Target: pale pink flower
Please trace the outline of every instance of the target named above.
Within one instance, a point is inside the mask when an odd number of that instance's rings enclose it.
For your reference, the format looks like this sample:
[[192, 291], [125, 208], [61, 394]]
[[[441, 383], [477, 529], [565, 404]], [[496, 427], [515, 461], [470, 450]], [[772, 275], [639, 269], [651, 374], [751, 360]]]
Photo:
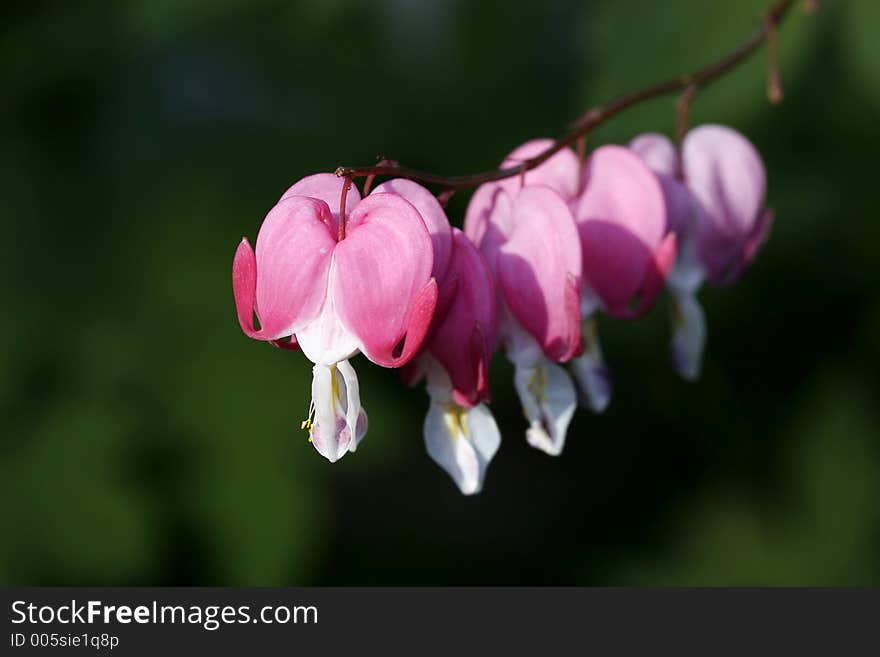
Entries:
[[672, 349], [674, 365], [684, 379], [693, 380], [699, 376], [706, 337], [704, 314], [696, 298], [696, 293], [704, 280], [715, 285], [728, 285], [736, 281], [755, 256], [768, 235], [773, 219], [773, 213], [765, 208], [766, 174], [760, 155], [751, 143], [737, 131], [721, 125], [702, 125], [688, 132], [683, 141], [681, 162], [672, 143], [666, 136], [651, 133], [637, 137], [630, 146], [656, 171], [664, 189], [669, 215], [668, 230], [678, 235], [680, 254], [668, 282], [673, 304], [673, 328]]
[[610, 375], [604, 362], [593, 315], [599, 308], [615, 318], [632, 319], [640, 317], [652, 307], [675, 260], [676, 248], [675, 236], [666, 232], [667, 219], [663, 191], [657, 178], [638, 156], [626, 148], [610, 145], [597, 148], [586, 161], [582, 173], [582, 191], [574, 204], [574, 214], [578, 227], [583, 254], [585, 283], [582, 304], [582, 313], [585, 325], [585, 351], [572, 365], [587, 402], [593, 411], [602, 412], [612, 397]]
[[618, 146], [602, 146], [592, 153], [583, 167], [584, 189], [575, 206], [574, 214], [577, 222], [583, 253], [585, 278], [589, 287], [584, 297], [593, 295], [595, 304], [614, 317], [632, 319], [644, 314], [650, 308], [663, 287], [665, 279], [675, 260], [675, 237], [666, 233], [666, 209], [662, 189], [657, 178], [638, 156], [628, 149]]

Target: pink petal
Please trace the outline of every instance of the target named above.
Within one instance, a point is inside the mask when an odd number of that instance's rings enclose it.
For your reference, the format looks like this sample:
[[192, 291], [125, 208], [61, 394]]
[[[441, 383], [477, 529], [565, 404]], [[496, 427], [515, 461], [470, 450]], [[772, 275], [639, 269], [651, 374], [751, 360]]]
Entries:
[[592, 220], [581, 225], [581, 242], [583, 250], [585, 278], [590, 287], [600, 299], [606, 311], [615, 316], [627, 315], [629, 305], [640, 289], [646, 275], [652, 254], [646, 245], [625, 228], [614, 222], [597, 220]]
[[681, 236], [688, 228], [693, 204], [692, 197], [688, 189], [678, 177], [678, 155], [672, 141], [663, 135], [655, 133], [646, 133], [635, 138], [630, 144], [630, 149], [637, 153], [656, 174], [661, 185], [666, 203], [667, 211], [667, 231], [674, 231]]
[[382, 366], [392, 368], [399, 367], [411, 361], [419, 352], [422, 347], [430, 329], [438, 297], [438, 286], [435, 279], [431, 278], [427, 284], [421, 289], [412, 304], [410, 315], [404, 334], [392, 350], [378, 351], [370, 350], [365, 346], [364, 351], [370, 359]]
[[[246, 239], [238, 246], [233, 265], [233, 285], [239, 322], [244, 332], [251, 337], [264, 340], [276, 340], [293, 334], [317, 315], [326, 295], [328, 276], [335, 240], [328, 230], [329, 209], [323, 201], [301, 197], [292, 197], [278, 203], [268, 214], [261, 227], [257, 240], [255, 257]], [[257, 313], [261, 328], [257, 331], [253, 326], [253, 312]]]
[[513, 197], [495, 182], [479, 187], [469, 203], [464, 224], [465, 235], [480, 249], [491, 271], [495, 271], [498, 251], [514, 232]]
[[[503, 242], [508, 239], [513, 229], [510, 204], [520, 191], [522, 178], [517, 176], [492, 183], [484, 184], [476, 190], [468, 206], [464, 223], [464, 232], [483, 252], [488, 259], [490, 268], [494, 270], [494, 254]], [[555, 190], [567, 202], [577, 194], [580, 166], [577, 157], [569, 147], [555, 154], [551, 158], [534, 169], [526, 172], [525, 179], [526, 186], [542, 185]], [[528, 142], [514, 150], [502, 163], [502, 167], [511, 167], [539, 154], [551, 146], [554, 141], [547, 139], [540, 139]]]
[[498, 256], [497, 267], [498, 282], [506, 304], [515, 318], [536, 340], [550, 359], [561, 362], [569, 359], [580, 350], [581, 340], [579, 298], [581, 281], [581, 256], [577, 230], [568, 207], [558, 194], [543, 186], [525, 187], [513, 203], [513, 218], [514, 230], [510, 240], [501, 246]]
[[[304, 196], [322, 200], [327, 204], [330, 209], [332, 218], [330, 224], [333, 234], [337, 235], [341, 196], [344, 180], [333, 173], [320, 173], [308, 176], [300, 180], [293, 185], [282, 195], [281, 200], [294, 196]], [[351, 212], [361, 199], [360, 193], [356, 186], [352, 184], [346, 198], [347, 214]]]
[[496, 197], [503, 191], [497, 183], [488, 183], [477, 188], [470, 200], [466, 211], [463, 228], [465, 234], [479, 249], [489, 226], [489, 222], [496, 204]]
[[496, 296], [490, 271], [479, 252], [458, 229], [453, 229], [453, 240], [454, 246], [447, 276], [449, 280], [457, 280], [455, 297], [445, 316], [433, 332], [428, 349], [449, 375], [453, 388], [453, 397], [460, 406], [472, 407], [488, 396], [488, 370], [496, 329]]
[[431, 276], [433, 265], [433, 244], [419, 213], [408, 201], [394, 194], [372, 194], [360, 202], [348, 218], [346, 238], [337, 245], [334, 272], [329, 283], [337, 314], [346, 329], [361, 342], [361, 349], [370, 360], [385, 367], [400, 367], [416, 354], [430, 326], [438, 296], [437, 283]]
[[259, 330], [255, 329], [253, 324], [256, 298], [256, 260], [254, 252], [247, 239], [243, 238], [238, 247], [234, 256], [232, 275], [233, 289], [238, 320], [244, 333], [253, 338], [262, 339]]
[[761, 215], [752, 233], [745, 243], [742, 256], [740, 271], [751, 264], [760, 249], [766, 241], [769, 236], [775, 218], [774, 211], [767, 209]]
[[704, 125], [691, 130], [685, 137], [682, 148], [683, 168], [686, 183], [705, 211], [707, 219], [713, 223], [718, 232], [735, 240], [742, 239], [751, 234], [763, 208], [766, 183], [766, 175], [760, 156], [752, 144], [738, 132], [728, 127], [717, 125]]
[[415, 182], [404, 179], [392, 179], [374, 188], [373, 194], [386, 192], [396, 194], [408, 200], [419, 212], [432, 239], [434, 250], [434, 266], [432, 274], [438, 281], [442, 279], [446, 271], [452, 251], [452, 229], [445, 212], [436, 198], [429, 190]]
[[290, 336], [290, 338], [288, 341], [280, 340], [274, 340], [270, 341], [271, 344], [283, 350], [292, 351], [302, 351], [295, 336]]
[[669, 233], [655, 253], [640, 293], [638, 305], [629, 318], [634, 319], [643, 315], [651, 309], [657, 297], [662, 290], [669, 274], [675, 264], [677, 249], [677, 241], [675, 233]]
[[[573, 199], [577, 194], [580, 174], [580, 164], [577, 156], [572, 149], [566, 147], [556, 153], [543, 163], [525, 173], [524, 180], [526, 186], [539, 185], [547, 186], [554, 190], [567, 202]], [[507, 168], [515, 166], [542, 153], [554, 145], [554, 141], [550, 139], [536, 139], [525, 143], [517, 148], [506, 157], [501, 166]], [[521, 188], [522, 176], [515, 176], [499, 181], [500, 185], [514, 197]]]
[[695, 210], [698, 219], [695, 224], [696, 228], [696, 242], [698, 258], [708, 280], [715, 285], [723, 285], [725, 280], [737, 261], [742, 245], [742, 240], [732, 237], [719, 229], [715, 223], [708, 218], [702, 206], [698, 205]]
[[438, 284], [438, 296], [436, 306], [434, 311], [431, 325], [423, 345], [424, 350], [430, 342], [435, 332], [443, 322], [453, 303], [457, 295], [460, 279], [460, 277], [452, 274], [448, 266], [447, 269], [447, 275], [441, 284]]
[[411, 387], [417, 384], [426, 374], [426, 364], [428, 359], [424, 356], [437, 330], [442, 323], [453, 303], [457, 294], [459, 280], [458, 276], [449, 275], [449, 271], [447, 267], [447, 275], [442, 284], [438, 285], [438, 291], [436, 303], [430, 325], [419, 350], [416, 356], [399, 368], [401, 379], [404, 385]]
[[632, 314], [628, 307], [642, 288], [653, 262], [655, 252], [660, 245], [666, 231], [666, 204], [661, 186], [656, 176], [638, 156], [628, 149], [617, 146], [605, 146], [596, 150], [588, 160], [585, 169], [586, 182], [584, 192], [576, 205], [575, 212], [583, 251], [584, 275], [592, 290], [599, 296], [609, 313], [620, 316]]
[[656, 174], [662, 188], [667, 211], [667, 223], [666, 232], [675, 232], [681, 236], [689, 230], [690, 219], [693, 212], [694, 201], [692, 195], [685, 185], [675, 177], [663, 174]]
[[675, 177], [678, 172], [678, 157], [675, 146], [669, 138], [659, 133], [644, 133], [631, 141], [629, 148], [643, 159], [648, 166], [657, 173]]
[[756, 224], [752, 234], [748, 237], [739, 249], [733, 263], [729, 268], [718, 275], [710, 278], [710, 282], [716, 285], [731, 285], [739, 279], [744, 271], [753, 261], [761, 247], [768, 237], [774, 218], [774, 213], [770, 210], [765, 210]]
[[490, 401], [489, 376], [489, 369], [492, 353], [490, 341], [484, 333], [481, 324], [476, 323], [472, 333], [470, 343], [470, 361], [476, 365], [474, 373], [474, 384], [472, 388], [467, 384], [459, 385], [454, 382], [453, 398], [460, 406], [474, 405], [479, 401]]

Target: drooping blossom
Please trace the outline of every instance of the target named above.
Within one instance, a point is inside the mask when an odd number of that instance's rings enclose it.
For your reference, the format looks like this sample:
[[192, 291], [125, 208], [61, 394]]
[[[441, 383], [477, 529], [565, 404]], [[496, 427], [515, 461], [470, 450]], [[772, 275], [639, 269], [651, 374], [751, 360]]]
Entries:
[[[595, 320], [591, 315], [595, 309], [594, 297], [587, 285], [582, 284], [582, 349], [580, 355], [569, 361], [582, 393], [581, 398], [587, 406], [596, 412], [604, 411], [611, 399], [611, 378], [602, 353]], [[522, 185], [541, 185], [552, 188], [566, 203], [572, 211], [576, 210], [584, 185], [583, 171], [577, 156], [570, 148], [564, 148], [536, 167], [527, 171], [523, 176], [506, 179], [498, 183], [511, 193], [516, 193]], [[551, 139], [537, 139], [525, 143], [512, 152], [504, 162], [504, 166], [513, 166], [538, 155], [554, 145]], [[582, 265], [585, 273], [586, 262]]]
[[[675, 260], [675, 237], [666, 234], [666, 214], [663, 193], [656, 176], [635, 154], [620, 146], [604, 146], [595, 150], [582, 166], [572, 149], [562, 149], [523, 177], [526, 186], [540, 185], [552, 188], [568, 204], [576, 223], [582, 256], [583, 283], [580, 303], [583, 339], [583, 352], [571, 361], [572, 367], [581, 389], [584, 402], [595, 412], [602, 412], [610, 402], [612, 390], [611, 378], [603, 356], [594, 314], [600, 309], [617, 318], [634, 319], [648, 311], [654, 303]], [[528, 142], [514, 151], [505, 162], [505, 166], [511, 166], [535, 156], [552, 146], [552, 140], [541, 139]], [[514, 177], [498, 183], [508, 190], [518, 190], [524, 181]]]
[[656, 177], [638, 156], [626, 148], [611, 145], [598, 148], [586, 161], [584, 169], [584, 188], [576, 203], [574, 213], [581, 239], [584, 263], [584, 275], [589, 287], [584, 297], [593, 296], [592, 303], [616, 318], [632, 319], [643, 315], [654, 303], [674, 262], [676, 249], [674, 236], [666, 234], [666, 210], [662, 189]]
[[435, 314], [435, 321], [421, 354], [404, 369], [405, 375], [411, 385], [424, 375], [431, 402], [424, 424], [424, 438], [427, 451], [431, 458], [446, 471], [464, 494], [474, 494], [481, 490], [488, 465], [500, 445], [500, 433], [491, 412], [485, 403], [489, 397], [489, 369], [496, 331], [496, 299], [491, 274], [482, 256], [461, 231], [453, 229], [452, 238], [453, 248], [448, 268], [441, 286], [441, 296], [447, 297], [444, 315]]
[[432, 238], [434, 253], [433, 275], [439, 283], [439, 297], [431, 327], [419, 354], [400, 371], [411, 386], [424, 376], [431, 402], [423, 427], [425, 444], [429, 456], [445, 470], [464, 494], [475, 494], [481, 490], [488, 465], [500, 445], [500, 432], [488, 407], [489, 385], [488, 375], [497, 324], [495, 294], [490, 273], [481, 255], [460, 230], [452, 228], [444, 211], [434, 195], [420, 185], [406, 179], [393, 179], [377, 187], [373, 193], [387, 192], [397, 194], [410, 201], [420, 213]]
[[[541, 164], [516, 176], [481, 186], [470, 201], [463, 232], [452, 228], [436, 196], [416, 183], [401, 179], [386, 181], [363, 200], [355, 186], [348, 191], [346, 217], [339, 217], [344, 181], [332, 174], [310, 175], [289, 188], [263, 221], [254, 250], [243, 238], [233, 261], [233, 287], [239, 324], [247, 335], [286, 349], [299, 349], [313, 362], [312, 401], [304, 425], [316, 450], [332, 462], [355, 449], [367, 430], [367, 415], [361, 407], [358, 380], [349, 359], [359, 353], [383, 367], [399, 368], [410, 384], [424, 377], [431, 403], [423, 426], [427, 454], [445, 470], [464, 494], [479, 493], [501, 437], [488, 405], [490, 356], [498, 341], [515, 367], [514, 383], [528, 422], [527, 443], [551, 455], [561, 453], [578, 398], [572, 380], [559, 365], [570, 361], [588, 407], [601, 412], [609, 402], [612, 388], [597, 336], [595, 314], [600, 310], [617, 319], [636, 319], [649, 310], [665, 284], [673, 296], [673, 356], [678, 371], [689, 380], [697, 377], [705, 341], [705, 319], [695, 295], [703, 281], [722, 286], [736, 281], [766, 239], [773, 216], [764, 206], [765, 172], [759, 154], [741, 134], [721, 126], [703, 126], [687, 133], [679, 156], [671, 141], [658, 134], [641, 135], [628, 147], [602, 146], [582, 164], [571, 149], [561, 149]], [[516, 149], [501, 165], [506, 168], [530, 159], [554, 145], [549, 140], [535, 140]]]
[[753, 145], [740, 133], [728, 127], [717, 125], [702, 125], [688, 132], [682, 143], [680, 162], [674, 145], [666, 136], [652, 133], [638, 136], [630, 145], [656, 172], [663, 185], [669, 211], [669, 230], [678, 236], [681, 252], [667, 283], [672, 297], [672, 353], [674, 366], [684, 379], [695, 380], [699, 376], [706, 337], [704, 313], [695, 295], [704, 281], [721, 286], [734, 283], [754, 258], [768, 235], [773, 219], [772, 211], [765, 208], [766, 175], [762, 160]]
[[418, 210], [400, 195], [377, 192], [362, 200], [355, 187], [348, 192], [345, 237], [339, 241], [339, 210], [343, 181], [332, 174], [316, 174], [294, 184], [267, 215], [257, 236], [256, 253], [245, 238], [239, 245], [233, 263], [233, 288], [239, 322], [243, 331], [252, 338], [275, 342], [290, 338], [313, 363], [312, 401], [305, 426], [316, 449], [332, 463], [354, 449], [366, 431], [367, 421], [360, 404], [358, 379], [348, 360], [359, 352], [382, 367], [401, 367], [419, 351], [432, 319], [438, 295], [437, 284], [432, 275], [435, 255], [431, 237]]
[[[577, 231], [567, 200], [543, 179], [542, 169], [538, 168], [521, 179], [509, 179], [480, 186], [472, 198], [465, 217], [465, 233], [480, 249], [496, 281], [499, 318], [499, 338], [515, 368], [515, 385], [529, 424], [525, 434], [529, 444], [552, 455], [558, 455], [563, 448], [567, 429], [576, 407], [576, 394], [570, 378], [557, 364], [569, 361], [581, 351], [580, 298], [582, 261]], [[534, 145], [528, 144], [510, 155], [501, 166], [508, 166], [519, 158], [525, 158]], [[567, 154], [561, 152], [544, 164], [544, 171], [552, 171]]]
[[582, 173], [583, 189], [573, 207], [581, 242], [585, 283], [582, 301], [582, 312], [585, 330], [585, 353], [573, 363], [573, 368], [590, 407], [597, 412], [604, 411], [611, 399], [610, 375], [604, 362], [593, 315], [600, 309], [615, 318], [636, 319], [649, 310], [662, 290], [667, 276], [675, 261], [676, 249], [675, 236], [666, 232], [667, 219], [663, 191], [656, 176], [635, 153], [624, 147], [610, 145], [597, 148], [586, 161]]

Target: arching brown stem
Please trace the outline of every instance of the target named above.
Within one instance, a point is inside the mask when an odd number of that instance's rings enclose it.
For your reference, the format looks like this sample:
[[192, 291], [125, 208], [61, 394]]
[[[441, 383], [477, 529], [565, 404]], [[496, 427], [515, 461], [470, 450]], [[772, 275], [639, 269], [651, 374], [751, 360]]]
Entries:
[[[474, 187], [484, 183], [524, 174], [528, 170], [533, 169], [561, 150], [574, 144], [615, 115], [643, 102], [667, 95], [692, 89], [691, 95], [714, 82], [736, 67], [756, 51], [767, 41], [771, 47], [771, 59], [769, 85], [772, 100], [776, 89], [781, 94], [778, 66], [776, 62], [776, 30], [795, 4], [795, 0], [777, 0], [764, 12], [759, 26], [746, 42], [722, 58], [696, 71], [620, 96], [604, 105], [592, 108], [583, 114], [574, 124], [571, 131], [558, 139], [543, 152], [514, 166], [465, 175], [453, 175], [449, 176], [422, 171], [394, 163], [359, 167], [339, 167], [336, 171], [337, 176], [349, 178], [371, 176], [390, 176], [406, 178], [428, 185], [436, 185], [448, 190], [453, 190]], [[808, 2], [807, 7], [812, 7], [816, 4]]]

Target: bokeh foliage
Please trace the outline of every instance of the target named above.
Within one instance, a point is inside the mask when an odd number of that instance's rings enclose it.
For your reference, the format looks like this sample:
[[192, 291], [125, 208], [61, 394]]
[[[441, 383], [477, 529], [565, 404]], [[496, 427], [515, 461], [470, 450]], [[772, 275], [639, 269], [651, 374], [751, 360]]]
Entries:
[[[556, 135], [586, 107], [630, 88], [694, 68], [739, 43], [754, 24], [764, 2], [556, 0], [511, 3], [440, 0], [279, 1], [133, 0], [125, 2], [7, 3], [1, 38], [0, 205], [5, 237], [0, 365], [0, 584], [357, 584], [361, 583], [880, 584], [880, 370], [880, 279], [876, 155], [880, 150], [880, 47], [877, 2], [825, 2], [816, 18], [796, 13], [781, 32], [787, 102], [772, 108], [764, 101], [764, 59], [759, 57], [699, 97], [694, 119], [733, 124], [752, 138], [765, 155], [777, 224], [766, 250], [738, 287], [703, 293], [711, 333], [705, 375], [697, 386], [678, 381], [668, 365], [665, 299], [639, 323], [601, 321], [606, 356], [614, 370], [618, 394], [606, 416], [577, 415], [564, 456], [554, 460], [526, 447], [508, 364], [496, 359], [493, 406], [505, 439], [481, 497], [463, 499], [423, 452], [420, 427], [428, 399], [359, 357], [356, 363], [372, 428], [361, 450], [332, 467], [314, 453], [298, 426], [308, 407], [310, 372], [306, 359], [246, 339], [235, 322], [229, 278], [232, 253], [242, 234], [254, 237], [264, 214], [288, 184], [307, 173], [367, 162], [383, 153], [426, 169], [460, 173], [494, 166], [511, 147], [533, 136]], [[626, 141], [642, 130], [671, 131], [675, 100], [652, 102], [603, 127], [591, 142]], [[467, 197], [450, 204], [451, 219], [459, 224]]]

